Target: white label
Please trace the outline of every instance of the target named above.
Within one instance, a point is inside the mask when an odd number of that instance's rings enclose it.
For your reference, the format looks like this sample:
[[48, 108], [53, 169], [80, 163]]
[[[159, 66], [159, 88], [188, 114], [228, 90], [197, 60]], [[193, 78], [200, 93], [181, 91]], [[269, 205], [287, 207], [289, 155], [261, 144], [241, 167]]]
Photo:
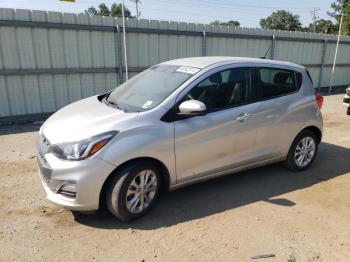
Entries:
[[192, 67], [190, 67], [184, 66], [179, 68], [175, 71], [178, 72], [190, 74], [192, 74], [192, 75], [200, 71], [200, 69]]
[[143, 108], [147, 108], [154, 102], [152, 101], [148, 101], [150, 100], [146, 101], [145, 104], [141, 107]]

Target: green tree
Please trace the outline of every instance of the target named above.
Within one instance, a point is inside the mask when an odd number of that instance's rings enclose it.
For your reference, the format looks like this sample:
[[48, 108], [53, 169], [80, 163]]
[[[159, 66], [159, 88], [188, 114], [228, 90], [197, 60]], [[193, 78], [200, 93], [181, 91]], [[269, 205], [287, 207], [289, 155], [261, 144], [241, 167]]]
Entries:
[[299, 19], [299, 15], [294, 15], [291, 13], [287, 11], [283, 10], [279, 10], [275, 12], [274, 12], [269, 16], [260, 20], [260, 26], [265, 29], [272, 29], [281, 30], [296, 31], [301, 29], [302, 27], [301, 23]]
[[111, 11], [109, 9], [106, 4], [103, 3], [98, 6], [99, 8], [99, 15], [104, 16], [109, 16], [111, 15]]
[[350, 0], [336, 0], [336, 2], [333, 2], [331, 5], [332, 10], [333, 8], [333, 12], [328, 12], [328, 14], [332, 17], [336, 19], [338, 27], [340, 23], [340, 16], [343, 15], [343, 22], [342, 27], [341, 34], [346, 35], [350, 35]]
[[[333, 34], [337, 34], [338, 28], [338, 26], [334, 24], [331, 20], [320, 19], [315, 21], [315, 32], [318, 33]], [[310, 23], [307, 31], [308, 31], [312, 32], [313, 30], [314, 24], [312, 23]]]
[[[112, 3], [111, 10], [111, 16], [116, 17], [121, 17], [122, 15], [122, 4], [118, 4], [114, 3], [113, 5]], [[131, 14], [130, 10], [128, 9], [124, 6], [124, 13], [125, 17], [131, 17], [129, 18], [134, 17]]]
[[92, 15], [98, 15], [98, 11], [94, 6], [90, 6], [86, 11], [85, 9], [85, 14]]
[[[106, 4], [102, 3], [97, 8], [93, 6], [90, 7], [86, 10], [85, 11], [86, 14], [91, 15], [108, 16], [117, 17], [121, 17], [122, 15], [122, 5], [120, 4], [115, 4], [117, 3], [112, 4], [111, 8], [109, 8]], [[131, 11], [127, 8], [124, 5], [124, 11], [125, 17], [127, 17], [132, 18]]]
[[240, 26], [240, 23], [239, 22], [234, 20], [230, 20], [226, 22], [222, 22], [218, 20], [216, 20], [212, 22], [209, 24], [214, 25], [230, 26], [232, 26], [236, 27]]

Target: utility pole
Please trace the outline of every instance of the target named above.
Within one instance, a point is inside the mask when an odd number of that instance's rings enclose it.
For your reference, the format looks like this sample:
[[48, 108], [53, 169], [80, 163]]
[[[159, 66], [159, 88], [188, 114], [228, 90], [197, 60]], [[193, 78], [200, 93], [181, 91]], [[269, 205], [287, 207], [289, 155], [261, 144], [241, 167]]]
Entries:
[[320, 8], [312, 8], [314, 9], [310, 12], [311, 14], [312, 19], [313, 23], [313, 32], [317, 31], [316, 30], [316, 22], [319, 18], [318, 13], [319, 10], [320, 12]]
[[126, 80], [128, 80], [128, 65], [127, 56], [126, 37], [125, 20], [124, 4], [124, 0], [122, 0], [122, 19], [123, 33], [123, 37], [124, 53], [124, 58], [125, 68], [125, 72]]
[[139, 0], [133, 0], [131, 1], [135, 2], [136, 8], [136, 18], [138, 19], [141, 13], [139, 11], [139, 3], [141, 3], [141, 1]]
[[339, 29], [338, 34], [336, 45], [335, 51], [333, 64], [331, 76], [331, 81], [329, 89], [329, 94], [331, 94], [333, 82], [334, 76], [334, 74], [336, 63], [338, 49], [340, 37], [342, 27], [343, 17], [344, 15], [341, 14], [340, 21]]

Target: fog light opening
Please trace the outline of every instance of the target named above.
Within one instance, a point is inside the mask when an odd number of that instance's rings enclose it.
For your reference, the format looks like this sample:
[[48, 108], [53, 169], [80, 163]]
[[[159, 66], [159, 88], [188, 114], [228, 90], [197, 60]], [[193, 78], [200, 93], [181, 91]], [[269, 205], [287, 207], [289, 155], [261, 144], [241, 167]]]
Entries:
[[67, 184], [63, 185], [59, 190], [58, 193], [68, 197], [75, 198], [76, 196], [76, 184]]

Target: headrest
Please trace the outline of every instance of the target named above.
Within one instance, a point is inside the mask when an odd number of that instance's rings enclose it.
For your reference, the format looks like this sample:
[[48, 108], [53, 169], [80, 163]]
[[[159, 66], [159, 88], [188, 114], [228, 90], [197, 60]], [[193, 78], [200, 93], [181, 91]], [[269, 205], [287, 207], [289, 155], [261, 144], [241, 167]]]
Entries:
[[239, 82], [245, 80], [247, 69], [245, 68], [235, 68], [233, 71], [232, 69], [229, 77], [229, 82]]
[[281, 73], [277, 73], [274, 77], [273, 82], [276, 84], [286, 84], [288, 77], [290, 77], [290, 73], [289, 73], [279, 72]]
[[219, 72], [217, 73], [216, 73], [210, 76], [209, 79], [212, 83], [221, 84], [222, 82], [222, 77], [220, 72]]

